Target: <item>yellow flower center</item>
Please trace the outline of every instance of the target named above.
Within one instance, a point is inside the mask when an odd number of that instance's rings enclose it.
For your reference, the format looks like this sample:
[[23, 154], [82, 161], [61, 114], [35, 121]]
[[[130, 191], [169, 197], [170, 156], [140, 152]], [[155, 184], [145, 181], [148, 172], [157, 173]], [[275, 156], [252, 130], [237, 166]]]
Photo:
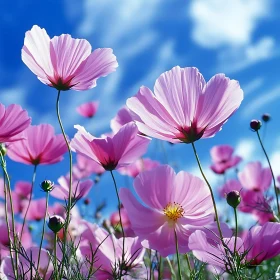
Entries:
[[179, 204], [175, 202], [171, 202], [166, 205], [166, 206], [163, 210], [164, 214], [171, 220], [175, 222], [184, 215], [184, 211], [183, 207]]

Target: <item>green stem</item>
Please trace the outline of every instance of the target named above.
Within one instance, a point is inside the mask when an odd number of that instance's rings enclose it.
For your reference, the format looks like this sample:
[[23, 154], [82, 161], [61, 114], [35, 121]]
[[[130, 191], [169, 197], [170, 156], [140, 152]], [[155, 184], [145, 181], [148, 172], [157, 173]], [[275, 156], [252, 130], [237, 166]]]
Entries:
[[32, 198], [34, 186], [35, 181], [36, 177], [36, 175], [37, 165], [34, 165], [34, 168], [32, 178], [31, 187], [31, 191], [28, 203], [24, 217], [23, 221], [22, 230], [21, 228], [20, 240], [22, 237], [23, 231], [26, 221], [27, 214], [29, 210]]
[[272, 168], [270, 161], [263, 144], [258, 131], [256, 131], [257, 133], [258, 138], [261, 146], [266, 158], [269, 165], [270, 170], [272, 175], [273, 182], [275, 195], [277, 204], [278, 215], [280, 215], [279, 199], [278, 198], [277, 190], [275, 178]]
[[[54, 275], [54, 279], [57, 279], [57, 273], [58, 275], [57, 268], [57, 233], [55, 233], [54, 242], [54, 273], [53, 271]], [[63, 273], [62, 271], [61, 275]]]
[[45, 215], [44, 219], [43, 224], [42, 234], [40, 243], [39, 252], [38, 258], [37, 269], [38, 271], [40, 260], [41, 251], [44, 237], [45, 229], [46, 219], [48, 211], [48, 205], [49, 197], [49, 193], [47, 190], [46, 195], [46, 208]]
[[177, 261], [178, 267], [179, 279], [182, 280], [181, 268], [180, 261], [179, 253], [178, 244], [178, 240], [177, 236], [176, 229], [174, 229], [174, 234], [175, 238], [176, 248]]
[[[6, 221], [8, 229], [8, 232], [10, 244], [10, 248], [11, 260], [12, 266], [14, 271], [15, 279], [18, 279], [17, 267], [19, 262], [18, 261], [18, 256], [17, 245], [18, 245], [16, 232], [15, 225], [14, 212], [12, 196], [10, 184], [10, 180], [9, 175], [6, 168], [6, 163], [4, 158], [2, 152], [0, 152], [1, 161], [1, 165], [5, 176], [4, 177], [7, 181], [7, 186], [4, 182], [5, 194], [5, 212], [7, 213], [6, 217]], [[6, 192], [7, 190], [10, 202], [11, 212], [12, 228], [13, 238], [13, 242], [12, 242], [10, 234], [11, 230], [9, 225], [8, 210], [8, 202]], [[12, 249], [11, 247], [13, 243], [15, 247], [15, 263], [14, 265], [12, 254]]]
[[234, 254], [236, 254], [236, 246], [237, 242], [238, 230], [238, 226], [237, 211], [235, 206], [234, 208], [235, 224], [235, 233], [234, 248]]
[[218, 229], [221, 241], [223, 242], [223, 237], [220, 225], [218, 214], [216, 206], [216, 204], [213, 192], [211, 186], [206, 177], [202, 169], [202, 168], [196, 149], [194, 144], [192, 141], [191, 145], [192, 144], [193, 149], [199, 168], [201, 173], [209, 189], [211, 196], [214, 208], [215, 216]]
[[69, 180], [69, 193], [67, 205], [66, 218], [64, 232], [62, 247], [62, 253], [61, 272], [61, 277], [63, 273], [63, 272], [65, 256], [66, 251], [67, 235], [68, 229], [70, 222], [70, 215], [72, 203], [71, 201], [72, 189], [72, 163], [73, 159], [72, 158], [72, 154], [69, 141], [68, 140], [61, 120], [59, 107], [59, 103], [60, 95], [61, 91], [59, 89], [58, 91], [56, 103], [56, 111], [59, 124], [66, 144], [68, 149], [69, 159], [69, 173], [70, 171]]
[[158, 272], [158, 280], [162, 280], [162, 274], [161, 270], [162, 262], [162, 258], [160, 255], [159, 257]]
[[175, 278], [176, 278], [176, 274], [175, 273], [172, 265], [168, 256], [167, 255], [166, 260], [169, 266], [171, 274], [172, 274], [172, 279]]
[[190, 272], [190, 278], [192, 278], [192, 270], [189, 258], [188, 254], [185, 254], [187, 262], [188, 268]]
[[118, 192], [116, 181], [112, 171], [110, 170], [111, 175], [114, 183], [115, 191], [117, 196], [118, 202], [118, 211], [119, 213], [120, 223], [122, 234], [123, 239], [122, 254], [122, 263], [123, 265], [125, 258], [124, 256], [125, 252], [124, 254], [125, 248], [125, 235], [122, 222], [121, 211], [121, 204]]

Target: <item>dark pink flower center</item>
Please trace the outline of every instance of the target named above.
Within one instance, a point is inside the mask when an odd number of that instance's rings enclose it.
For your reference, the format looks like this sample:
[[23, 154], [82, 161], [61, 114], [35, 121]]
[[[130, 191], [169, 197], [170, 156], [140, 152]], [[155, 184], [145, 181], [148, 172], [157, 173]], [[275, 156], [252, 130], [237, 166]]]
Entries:
[[203, 135], [206, 128], [200, 129], [198, 128], [195, 122], [194, 122], [190, 125], [192, 126], [185, 126], [177, 128], [177, 130], [180, 132], [177, 136], [176, 134], [176, 138], [185, 143], [192, 143], [200, 139]]

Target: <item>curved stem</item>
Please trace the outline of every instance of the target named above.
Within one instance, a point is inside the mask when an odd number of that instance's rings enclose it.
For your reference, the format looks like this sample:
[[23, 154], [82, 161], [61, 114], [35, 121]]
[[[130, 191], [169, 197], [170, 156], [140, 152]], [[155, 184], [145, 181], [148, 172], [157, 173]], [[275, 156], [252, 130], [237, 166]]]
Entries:
[[273, 182], [275, 195], [277, 204], [278, 215], [280, 215], [279, 199], [278, 198], [277, 190], [275, 178], [272, 168], [270, 161], [263, 144], [258, 131], [256, 131], [257, 133], [258, 138], [261, 146], [266, 158], [269, 165], [270, 170], [272, 175]]
[[36, 177], [36, 175], [37, 165], [34, 165], [34, 168], [32, 178], [31, 187], [31, 191], [28, 203], [24, 217], [23, 221], [22, 230], [21, 228], [20, 240], [22, 237], [23, 231], [26, 221], [27, 214], [29, 210], [32, 198], [34, 186], [35, 181]]
[[196, 149], [194, 144], [192, 141], [191, 145], [192, 144], [193, 149], [199, 168], [201, 173], [209, 189], [211, 196], [214, 208], [215, 216], [218, 229], [221, 241], [223, 242], [223, 237], [220, 225], [218, 214], [216, 206], [216, 204], [213, 192], [211, 186], [206, 177], [202, 169], [202, 168]]
[[233, 207], [234, 211], [235, 221], [235, 233], [234, 248], [234, 255], [236, 252], [237, 237], [238, 235], [238, 225], [237, 212], [235, 207]]
[[56, 103], [56, 111], [59, 124], [66, 144], [68, 149], [69, 159], [69, 174], [70, 172], [69, 181], [69, 193], [67, 205], [66, 218], [64, 232], [62, 247], [62, 253], [61, 272], [61, 276], [62, 276], [64, 264], [65, 255], [66, 249], [66, 245], [67, 237], [68, 227], [70, 223], [70, 215], [72, 204], [71, 200], [72, 188], [72, 154], [70, 144], [65, 133], [63, 125], [61, 120], [59, 106], [60, 95], [61, 91], [59, 89], [58, 91]]
[[[8, 207], [8, 201], [7, 188], [9, 187], [6, 187], [6, 174], [3, 166], [5, 166], [4, 159], [0, 150], [1, 158], [1, 166], [2, 164], [4, 174], [3, 179], [4, 190], [5, 206], [5, 220], [7, 225], [9, 244], [9, 249], [11, 260], [12, 267], [15, 277], [16, 280], [17, 278], [17, 272], [16, 265], [13, 260], [12, 241], [13, 243], [11, 236], [11, 231], [8, 214], [9, 214]], [[15, 239], [14, 233], [15, 235], [15, 233], [13, 230], [13, 235]], [[12, 210], [12, 214], [13, 216], [13, 212]], [[10, 202], [11, 204], [11, 199]]]
[[178, 267], [179, 279], [182, 280], [181, 268], [179, 255], [178, 244], [178, 240], [177, 236], [176, 229], [174, 229], [174, 232], [176, 247], [177, 263]]
[[123, 239], [122, 256], [122, 264], [124, 261], [124, 255], [125, 247], [124, 249], [125, 243], [125, 235], [122, 222], [121, 211], [121, 204], [119, 196], [116, 182], [112, 171], [110, 170], [111, 175], [114, 183], [115, 191], [117, 196], [118, 202], [118, 209], [120, 221], [120, 223], [122, 234]]
[[46, 219], [48, 211], [48, 206], [49, 196], [49, 192], [46, 192], [46, 208], [45, 215], [44, 219], [43, 224], [42, 234], [40, 243], [39, 252], [38, 258], [37, 269], [38, 271], [40, 260], [41, 251], [44, 237], [45, 229]]

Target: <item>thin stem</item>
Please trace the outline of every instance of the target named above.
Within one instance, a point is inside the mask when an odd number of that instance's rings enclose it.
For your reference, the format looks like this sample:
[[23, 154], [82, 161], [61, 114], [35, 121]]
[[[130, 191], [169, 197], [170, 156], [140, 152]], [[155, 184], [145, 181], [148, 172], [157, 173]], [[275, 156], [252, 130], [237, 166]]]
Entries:
[[168, 256], [167, 255], [166, 260], [169, 266], [171, 274], [172, 274], [172, 279], [176, 277], [173, 267]]
[[190, 272], [190, 279], [192, 276], [192, 270], [189, 258], [188, 254], [185, 254], [187, 262], [188, 268]]
[[23, 221], [22, 230], [21, 228], [20, 240], [22, 237], [23, 231], [26, 221], [27, 214], [29, 210], [32, 198], [34, 186], [35, 181], [36, 177], [37, 165], [34, 165], [34, 168], [32, 178], [31, 187], [31, 191], [28, 203], [24, 217]]
[[162, 274], [161, 270], [162, 262], [162, 258], [160, 255], [159, 257], [158, 272], [158, 280], [162, 280]]
[[180, 261], [179, 253], [178, 244], [178, 240], [177, 236], [176, 229], [174, 229], [174, 232], [176, 247], [177, 263], [178, 267], [179, 279], [182, 280], [181, 268]]
[[272, 175], [273, 182], [275, 195], [277, 204], [278, 215], [280, 215], [279, 199], [278, 198], [277, 190], [275, 178], [272, 168], [270, 161], [263, 144], [258, 131], [256, 131], [257, 133], [258, 138], [261, 146], [266, 158], [269, 165], [270, 170]]
[[221, 241], [223, 242], [223, 237], [220, 225], [218, 214], [216, 206], [216, 204], [213, 192], [211, 186], [206, 177], [202, 169], [202, 168], [196, 149], [194, 144], [192, 141], [191, 145], [192, 144], [193, 149], [199, 168], [201, 173], [209, 189], [211, 196], [214, 208], [215, 216], [218, 229]]
[[114, 183], [115, 191], [117, 196], [118, 202], [118, 209], [120, 221], [120, 223], [122, 234], [123, 239], [122, 256], [122, 264], [124, 261], [124, 252], [125, 248], [124, 250], [125, 242], [125, 235], [122, 222], [121, 211], [121, 204], [118, 192], [116, 181], [112, 171], [110, 170], [111, 175]]
[[146, 249], [148, 250], [149, 264], [150, 265], [149, 270], [149, 278], [147, 279], [152, 280], [152, 261], [151, 257], [152, 257], [151, 249]]
[[57, 279], [57, 233], [55, 233], [54, 242], [54, 273], [53, 271], [54, 275], [54, 279]]
[[49, 193], [47, 190], [46, 195], [46, 208], [45, 215], [44, 219], [43, 224], [42, 234], [40, 243], [39, 252], [38, 258], [37, 269], [38, 271], [40, 260], [41, 250], [43, 242], [45, 230], [46, 219], [48, 211], [48, 205], [49, 197]]
[[238, 225], [237, 212], [236, 207], [233, 207], [234, 211], [235, 221], [235, 233], [234, 248], [234, 256], [236, 253], [236, 246], [237, 242], [238, 230]]
[[8, 199], [6, 185], [6, 179], [4, 175], [3, 179], [4, 181], [3, 186], [4, 184], [4, 189], [5, 207], [5, 218], [7, 226], [9, 242], [10, 246], [9, 245], [9, 250], [11, 259], [12, 267], [14, 274], [16, 277], [17, 271], [15, 267], [15, 264], [13, 260], [12, 245], [11, 230], [8, 215], [9, 214], [8, 207]]
[[66, 218], [64, 232], [62, 248], [62, 253], [61, 272], [61, 276], [62, 276], [64, 264], [66, 249], [68, 227], [70, 223], [70, 215], [72, 203], [71, 201], [72, 189], [72, 160], [73, 162], [72, 156], [72, 152], [70, 146], [70, 144], [65, 133], [63, 125], [61, 120], [59, 107], [59, 103], [60, 95], [61, 91], [59, 89], [58, 91], [56, 103], [56, 111], [59, 124], [66, 144], [68, 149], [69, 159], [69, 174], [70, 172], [69, 179], [69, 193], [67, 205]]

